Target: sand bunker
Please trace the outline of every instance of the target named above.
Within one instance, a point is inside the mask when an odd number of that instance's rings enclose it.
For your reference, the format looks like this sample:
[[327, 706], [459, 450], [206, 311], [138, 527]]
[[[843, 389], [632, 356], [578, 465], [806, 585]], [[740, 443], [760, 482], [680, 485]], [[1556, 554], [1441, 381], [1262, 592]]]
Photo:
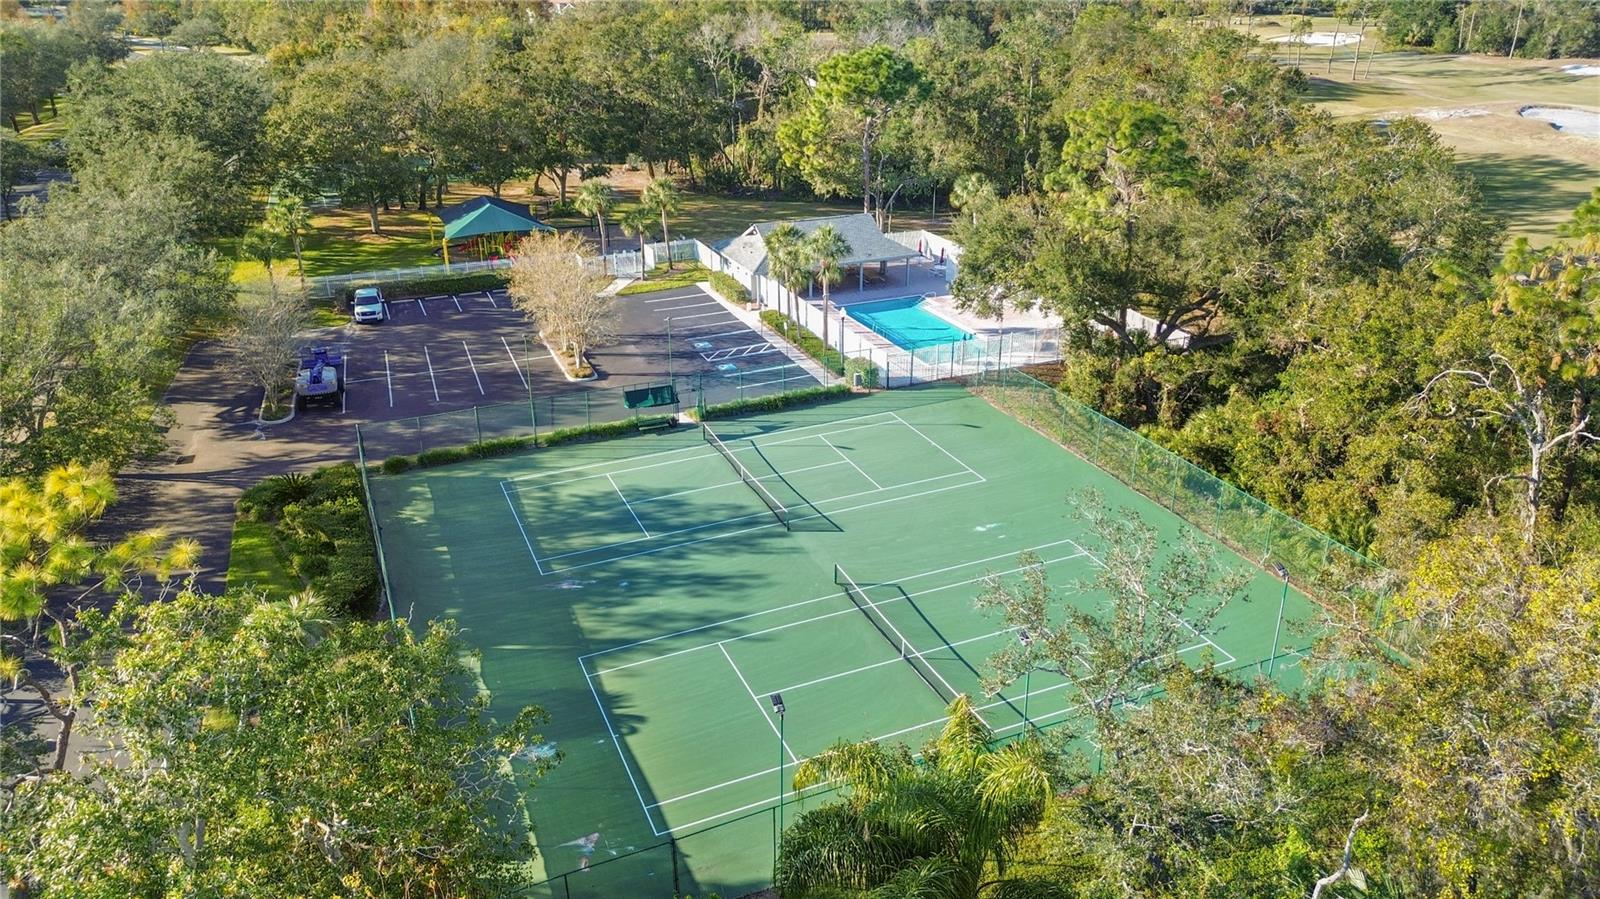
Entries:
[[1361, 39], [1358, 34], [1345, 32], [1314, 32], [1299, 38], [1293, 35], [1284, 35], [1270, 38], [1268, 42], [1283, 43], [1302, 43], [1309, 46], [1342, 46], [1359, 43]]
[[1561, 71], [1566, 74], [1584, 76], [1600, 76], [1600, 64], [1569, 64], [1561, 67]]
[[1600, 112], [1564, 107], [1540, 106], [1526, 106], [1519, 109], [1519, 116], [1549, 122], [1555, 129], [1567, 134], [1600, 140]]
[[1416, 111], [1413, 115], [1418, 118], [1435, 121], [1463, 118], [1469, 118], [1488, 115], [1489, 111], [1483, 108], [1475, 107], [1465, 108], [1429, 108]]

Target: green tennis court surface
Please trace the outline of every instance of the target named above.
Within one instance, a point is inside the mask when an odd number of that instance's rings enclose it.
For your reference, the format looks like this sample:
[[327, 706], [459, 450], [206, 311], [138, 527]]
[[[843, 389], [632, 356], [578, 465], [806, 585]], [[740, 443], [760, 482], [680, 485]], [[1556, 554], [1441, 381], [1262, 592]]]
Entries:
[[[989, 656], [1017, 638], [1000, 620], [973, 608], [985, 575], [1015, 573], [1021, 551], [1036, 552], [1059, 589], [1093, 574], [1097, 549], [1064, 501], [1087, 486], [1141, 517], [1175, 545], [1182, 524], [1174, 515], [959, 387], [941, 386], [876, 394], [817, 407], [713, 424], [715, 436], [690, 428], [378, 477], [372, 486], [400, 614], [457, 619], [481, 654], [481, 679], [500, 715], [536, 702], [554, 717], [545, 734], [566, 758], [530, 795], [540, 854], [532, 880], [581, 872], [531, 889], [531, 895], [740, 895], [769, 881], [777, 795], [798, 762], [843, 738], [920, 742], [941, 726], [946, 696], [967, 692], [998, 738], [1072, 719], [1082, 701], [1071, 685], [1044, 673], [991, 697], [978, 686]], [[1209, 635], [1196, 633], [1180, 655], [1195, 664], [1244, 665], [1270, 655], [1281, 582], [1229, 553], [1225, 558], [1256, 573], [1250, 600], [1226, 609]], [[823, 800], [786, 794], [785, 820]], [[1290, 595], [1288, 621], [1311, 617], [1308, 600]], [[781, 722], [768, 699], [776, 691], [787, 707]]]

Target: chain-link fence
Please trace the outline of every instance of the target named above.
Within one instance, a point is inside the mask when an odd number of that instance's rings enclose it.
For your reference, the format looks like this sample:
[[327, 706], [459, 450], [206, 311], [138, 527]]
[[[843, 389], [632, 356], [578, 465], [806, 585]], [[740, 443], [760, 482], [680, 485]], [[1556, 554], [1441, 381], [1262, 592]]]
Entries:
[[316, 277], [307, 279], [308, 291], [313, 298], [328, 299], [341, 298], [346, 290], [356, 284], [379, 284], [456, 277], [508, 269], [513, 261], [508, 258], [500, 258], [401, 268], [386, 269]]
[[1048, 435], [1090, 462], [1262, 567], [1282, 563], [1291, 580], [1313, 593], [1351, 595], [1362, 601], [1377, 621], [1383, 594], [1385, 569], [1366, 556], [1229, 484], [1162, 447], [1019, 370], [987, 369], [966, 379], [969, 388], [1019, 420]]
[[[653, 418], [689, 409], [782, 394], [818, 386], [817, 380], [799, 363], [790, 363], [776, 369], [766, 369], [754, 375], [700, 373], [654, 382], [544, 394], [530, 394], [525, 401], [477, 406], [458, 410], [358, 426], [358, 443], [363, 459], [379, 462], [392, 457], [415, 455], [437, 449], [468, 447], [503, 438], [535, 438], [562, 430]], [[671, 384], [678, 396], [677, 406], [629, 408], [624, 400], [626, 391]]]

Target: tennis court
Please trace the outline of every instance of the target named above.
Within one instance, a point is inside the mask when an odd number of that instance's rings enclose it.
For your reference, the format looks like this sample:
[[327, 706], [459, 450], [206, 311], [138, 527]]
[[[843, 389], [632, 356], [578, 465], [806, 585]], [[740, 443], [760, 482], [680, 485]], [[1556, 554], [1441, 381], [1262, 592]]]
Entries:
[[[898, 741], [915, 746], [941, 726], [947, 698], [967, 693], [998, 738], [1072, 719], [1083, 701], [1073, 686], [1043, 672], [994, 696], [979, 687], [990, 655], [1017, 639], [1002, 621], [973, 608], [988, 574], [1016, 575], [1020, 552], [1034, 551], [1060, 590], [1093, 575], [1098, 550], [1065, 501], [1087, 486], [1141, 517], [1174, 544], [1182, 523], [1171, 513], [960, 387], [944, 385], [874, 394], [824, 405], [596, 443], [566, 446], [377, 478], [372, 485], [398, 609], [413, 619], [453, 617], [479, 651], [479, 675], [498, 715], [535, 702], [553, 714], [545, 734], [565, 759], [529, 796], [540, 851], [535, 878], [582, 872], [532, 889], [531, 895], [735, 895], [764, 886], [771, 872], [773, 808], [796, 763], [842, 739]], [[1249, 602], [1237, 603], [1180, 651], [1185, 660], [1238, 666], [1270, 655], [1281, 582], [1231, 554], [1227, 559], [1254, 572]], [[823, 800], [784, 792], [786, 821]], [[1310, 618], [1309, 601], [1292, 592], [1288, 620]]]

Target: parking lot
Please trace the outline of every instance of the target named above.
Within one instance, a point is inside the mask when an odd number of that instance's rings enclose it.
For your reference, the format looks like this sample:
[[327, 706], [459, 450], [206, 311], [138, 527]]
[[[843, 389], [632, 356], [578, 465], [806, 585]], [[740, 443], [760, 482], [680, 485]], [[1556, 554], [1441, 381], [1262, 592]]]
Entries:
[[320, 336], [319, 342], [341, 345], [346, 356], [345, 390], [340, 407], [306, 410], [306, 419], [379, 422], [502, 403], [525, 403], [530, 393], [542, 397], [678, 378], [685, 407], [696, 402], [702, 384], [708, 403], [814, 385], [818, 382], [779, 348], [706, 293], [693, 287], [619, 298], [618, 338], [588, 353], [598, 377], [586, 382], [568, 382], [542, 343], [530, 337], [529, 325], [502, 289], [387, 301], [387, 319], [380, 323], [347, 326]]
[[680, 379], [688, 378], [690, 390], [703, 385], [708, 403], [814, 386], [819, 382], [780, 347], [736, 317], [728, 308], [696, 286], [619, 298], [621, 323], [618, 341], [591, 354], [596, 365], [607, 377], [625, 382], [665, 378], [669, 370]]
[[346, 347], [346, 388], [342, 414], [377, 421], [498, 403], [525, 401], [531, 388], [540, 394], [569, 386], [541, 346], [529, 346], [523, 315], [512, 307], [503, 290], [392, 301], [386, 304], [388, 320], [376, 324], [346, 326], [342, 339]]

